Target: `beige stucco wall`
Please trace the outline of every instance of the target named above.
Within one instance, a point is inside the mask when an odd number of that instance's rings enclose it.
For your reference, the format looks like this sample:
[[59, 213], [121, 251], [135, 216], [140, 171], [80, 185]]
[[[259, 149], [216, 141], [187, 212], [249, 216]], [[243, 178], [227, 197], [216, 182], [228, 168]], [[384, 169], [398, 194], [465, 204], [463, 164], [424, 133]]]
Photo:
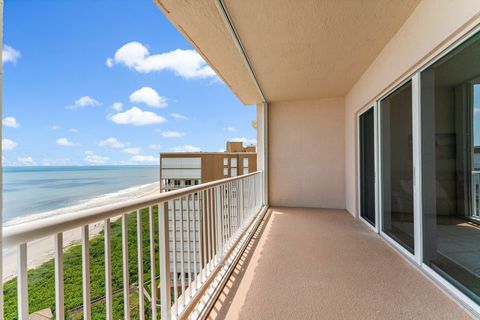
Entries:
[[345, 196], [344, 155], [345, 151], [344, 140], [344, 99], [330, 99], [269, 103], [268, 129], [269, 135], [269, 192], [270, 204], [275, 206], [337, 208], [345, 208]]
[[480, 23], [480, 1], [476, 0], [423, 0], [405, 23], [353, 87], [345, 98], [345, 183], [346, 209], [356, 216], [358, 207], [357, 198], [358, 169], [356, 164], [357, 140], [356, 113], [365, 106], [373, 102], [399, 82], [408, 77], [423, 65]]

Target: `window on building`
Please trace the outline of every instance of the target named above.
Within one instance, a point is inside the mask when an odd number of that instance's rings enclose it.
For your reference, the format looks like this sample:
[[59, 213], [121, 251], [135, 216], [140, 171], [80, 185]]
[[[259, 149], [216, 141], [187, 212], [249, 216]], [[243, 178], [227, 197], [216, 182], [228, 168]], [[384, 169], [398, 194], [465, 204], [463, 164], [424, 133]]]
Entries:
[[224, 166], [228, 166], [228, 161], [230, 160], [228, 158], [224, 158]]
[[228, 168], [224, 168], [224, 176], [227, 177], [228, 177]]
[[187, 186], [191, 186], [192, 185], [192, 181], [190, 180], [185, 180], [185, 185]]
[[235, 158], [231, 158], [231, 166], [233, 167], [237, 167], [237, 159]]
[[176, 179], [174, 181], [174, 185], [176, 186], [180, 186], [181, 182], [180, 180]]
[[424, 263], [444, 277], [473, 300], [480, 304], [480, 261], [479, 257], [480, 231], [480, 60], [478, 59], [480, 50], [480, 34], [477, 34], [421, 73], [421, 111], [422, 179], [423, 249]]
[[237, 176], [237, 168], [231, 168], [231, 175], [232, 177]]
[[383, 196], [382, 203], [383, 225], [382, 230], [390, 237], [409, 251], [414, 254], [414, 223], [413, 190], [413, 157], [412, 128], [412, 83], [409, 81], [380, 101], [381, 119], [381, 142], [382, 190]]
[[243, 174], [248, 174], [249, 172], [249, 159], [247, 158], [243, 158]]

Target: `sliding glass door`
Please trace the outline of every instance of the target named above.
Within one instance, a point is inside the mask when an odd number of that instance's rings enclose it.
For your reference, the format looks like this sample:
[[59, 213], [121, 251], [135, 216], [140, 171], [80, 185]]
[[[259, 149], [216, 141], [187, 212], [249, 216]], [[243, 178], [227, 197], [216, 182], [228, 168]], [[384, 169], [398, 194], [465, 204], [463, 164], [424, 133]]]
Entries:
[[405, 84], [380, 101], [381, 150], [381, 188], [382, 196], [381, 200], [382, 231], [411, 253], [414, 254], [414, 223], [413, 168], [412, 111], [412, 84], [410, 80]]
[[446, 279], [476, 302], [480, 304], [480, 223], [479, 212], [480, 188], [480, 35], [476, 35], [421, 73], [421, 128], [422, 139], [423, 249], [424, 263]]
[[359, 116], [360, 150], [360, 216], [366, 221], [373, 226], [376, 227], [375, 204], [376, 201], [375, 192], [375, 123], [374, 108], [372, 107]]

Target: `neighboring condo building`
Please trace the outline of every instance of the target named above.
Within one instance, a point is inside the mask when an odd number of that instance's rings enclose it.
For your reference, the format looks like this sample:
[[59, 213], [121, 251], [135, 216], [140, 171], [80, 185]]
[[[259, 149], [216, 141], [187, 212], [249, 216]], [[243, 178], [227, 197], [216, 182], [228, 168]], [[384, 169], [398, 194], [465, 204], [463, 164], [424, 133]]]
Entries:
[[[161, 193], [189, 187], [203, 183], [246, 174], [257, 171], [257, 157], [255, 145], [243, 146], [242, 142], [227, 142], [225, 152], [160, 153], [160, 173]], [[203, 267], [202, 256], [216, 253], [207, 251], [203, 243], [209, 239], [200, 239], [201, 229], [206, 228], [211, 231], [216, 221], [216, 217], [212, 217], [206, 223], [202, 220], [204, 209], [209, 205], [214, 205], [208, 197], [199, 193], [194, 196], [175, 201], [174, 207], [176, 219], [172, 221], [173, 210], [169, 208], [170, 256], [177, 255], [176, 266], [171, 262], [170, 270], [172, 275], [172, 288], [176, 287], [187, 286], [189, 275], [195, 270], [199, 270]], [[175, 240], [176, 244], [175, 248], [176, 252], [173, 251], [173, 229], [176, 230]], [[179, 241], [182, 236], [187, 244], [182, 248]], [[230, 189], [232, 193], [237, 194], [236, 186], [232, 185]], [[232, 209], [236, 209], [238, 204], [231, 203]], [[211, 241], [215, 242], [215, 237], [211, 233]], [[189, 262], [187, 257], [193, 257]], [[232, 217], [237, 216], [232, 213]], [[232, 219], [231, 223], [236, 223]]]
[[257, 163], [256, 146], [250, 145], [244, 147], [242, 142], [227, 142], [225, 152], [202, 152], [180, 153], [160, 153], [160, 172], [161, 192], [174, 190], [204, 183], [254, 172], [257, 170]]

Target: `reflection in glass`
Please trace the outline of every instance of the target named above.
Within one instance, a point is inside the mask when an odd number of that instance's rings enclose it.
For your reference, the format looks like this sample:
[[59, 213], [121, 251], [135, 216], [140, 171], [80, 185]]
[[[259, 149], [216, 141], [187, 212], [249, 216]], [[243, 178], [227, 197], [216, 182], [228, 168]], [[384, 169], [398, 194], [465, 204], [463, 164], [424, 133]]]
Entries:
[[410, 252], [414, 253], [413, 183], [412, 140], [412, 84], [408, 82], [380, 102], [381, 122], [381, 153], [382, 175], [382, 205], [383, 231]]
[[477, 35], [421, 73], [422, 168], [423, 222], [424, 248], [424, 262], [479, 304], [480, 286], [480, 222], [479, 218], [480, 162], [480, 37]]
[[363, 113], [360, 117], [360, 198], [360, 216], [372, 225], [375, 226], [375, 172], [374, 121], [374, 111], [372, 107], [369, 110]]

